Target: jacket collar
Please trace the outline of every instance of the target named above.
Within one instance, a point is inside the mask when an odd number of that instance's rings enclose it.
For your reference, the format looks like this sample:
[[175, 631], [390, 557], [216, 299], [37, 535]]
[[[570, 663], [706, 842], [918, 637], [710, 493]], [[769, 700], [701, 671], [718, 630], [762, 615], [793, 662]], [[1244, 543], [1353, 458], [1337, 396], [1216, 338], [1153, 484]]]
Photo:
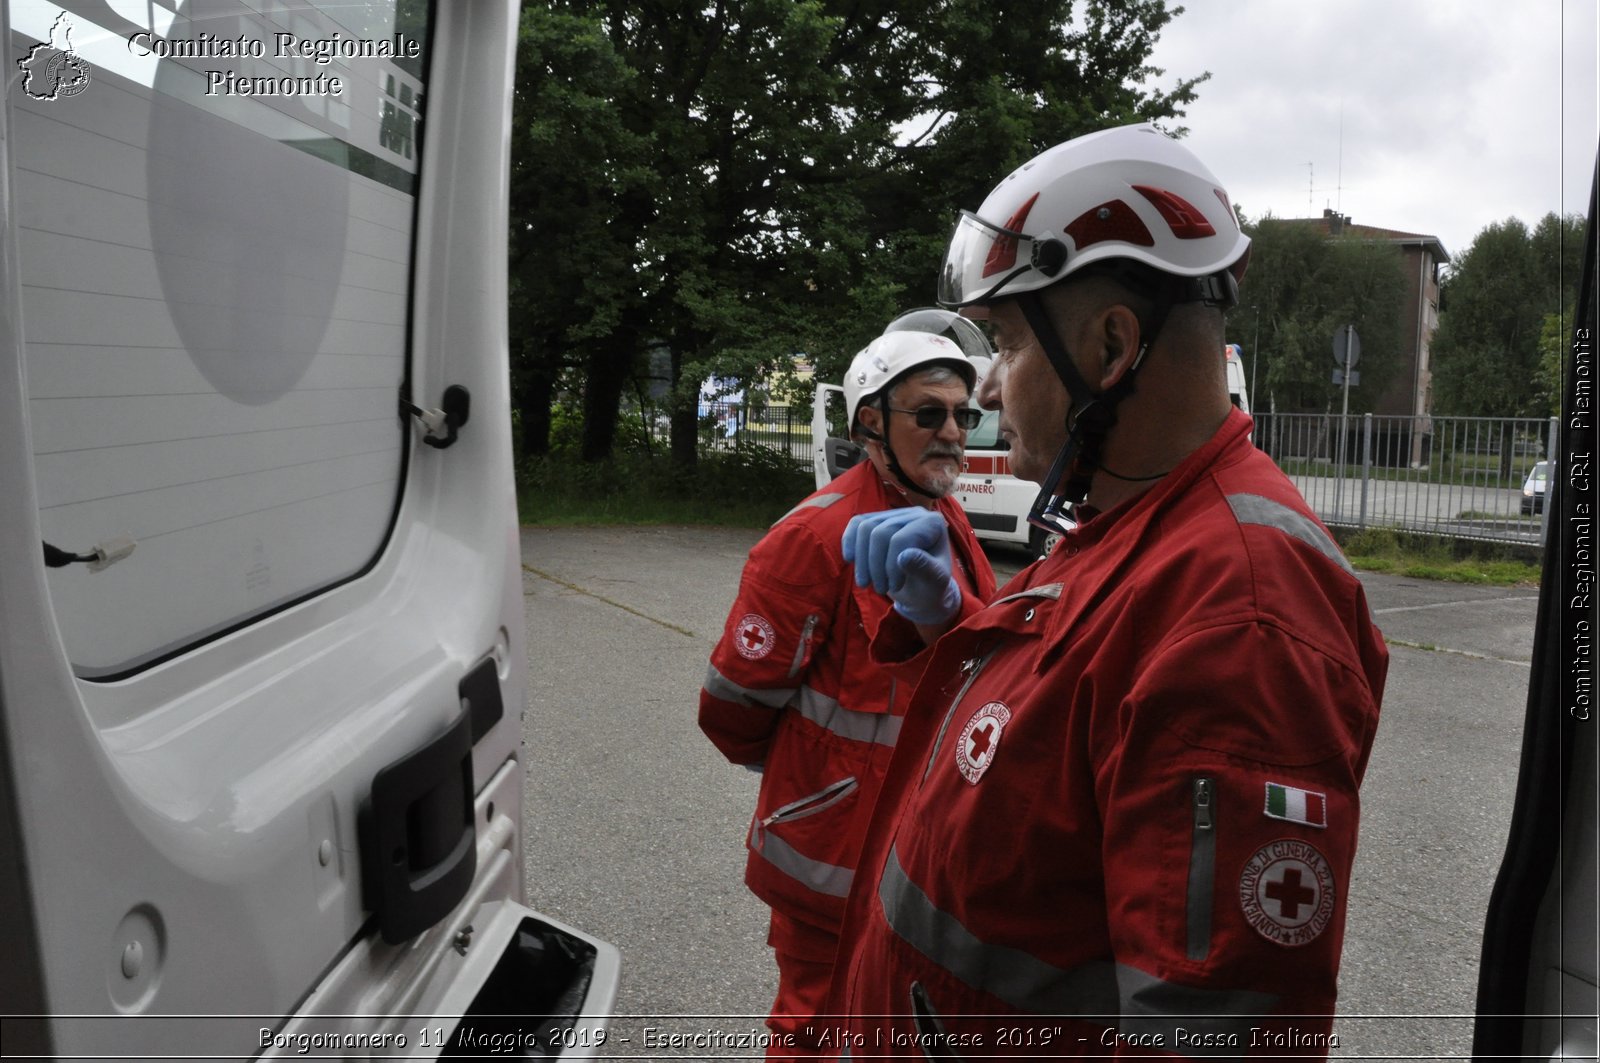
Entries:
[[1116, 574], [1127, 566], [1140, 547], [1159, 533], [1164, 514], [1199, 481], [1242, 457], [1254, 422], [1236, 407], [1230, 412], [1213, 436], [1149, 489], [1107, 511], [1094, 514], [1074, 531], [1067, 533], [1050, 556], [1039, 563], [1032, 584], [1061, 583], [1064, 589], [1058, 605], [1050, 611], [1045, 630], [1045, 645], [1052, 646], [1064, 639], [1078, 620], [1097, 605], [1117, 583]]

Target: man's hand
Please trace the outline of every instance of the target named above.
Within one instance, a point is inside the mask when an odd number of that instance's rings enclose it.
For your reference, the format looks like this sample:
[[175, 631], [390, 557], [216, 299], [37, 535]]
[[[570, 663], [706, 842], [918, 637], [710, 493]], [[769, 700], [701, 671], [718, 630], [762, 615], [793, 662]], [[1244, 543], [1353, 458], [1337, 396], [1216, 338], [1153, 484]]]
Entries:
[[951, 552], [945, 519], [939, 512], [912, 506], [853, 517], [845, 530], [842, 542], [844, 560], [854, 564], [857, 586], [870, 585], [893, 601], [896, 611], [916, 625], [932, 627], [943, 625], [959, 612], [963, 596], [952, 574]]

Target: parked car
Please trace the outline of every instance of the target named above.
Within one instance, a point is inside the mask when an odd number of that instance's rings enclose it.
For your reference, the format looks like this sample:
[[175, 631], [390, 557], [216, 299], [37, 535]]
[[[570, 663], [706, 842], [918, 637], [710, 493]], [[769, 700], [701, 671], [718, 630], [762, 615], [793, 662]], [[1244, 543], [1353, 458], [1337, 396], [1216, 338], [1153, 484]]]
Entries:
[[1522, 488], [1522, 496], [1519, 509], [1523, 515], [1542, 514], [1548, 487], [1550, 464], [1547, 460], [1535, 464], [1529, 473]]

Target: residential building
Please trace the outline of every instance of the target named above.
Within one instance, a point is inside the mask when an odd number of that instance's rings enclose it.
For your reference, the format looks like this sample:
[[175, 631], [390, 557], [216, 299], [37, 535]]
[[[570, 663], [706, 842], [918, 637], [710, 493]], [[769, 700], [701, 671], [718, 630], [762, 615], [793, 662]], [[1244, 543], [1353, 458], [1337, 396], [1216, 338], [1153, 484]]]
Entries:
[[1291, 223], [1313, 225], [1329, 237], [1346, 236], [1397, 245], [1402, 253], [1407, 279], [1403, 311], [1401, 369], [1371, 409], [1377, 422], [1374, 435], [1374, 461], [1379, 464], [1420, 466], [1428, 461], [1432, 423], [1431, 339], [1438, 324], [1440, 268], [1451, 260], [1439, 237], [1355, 223], [1335, 210], [1325, 209], [1321, 218], [1293, 219]]

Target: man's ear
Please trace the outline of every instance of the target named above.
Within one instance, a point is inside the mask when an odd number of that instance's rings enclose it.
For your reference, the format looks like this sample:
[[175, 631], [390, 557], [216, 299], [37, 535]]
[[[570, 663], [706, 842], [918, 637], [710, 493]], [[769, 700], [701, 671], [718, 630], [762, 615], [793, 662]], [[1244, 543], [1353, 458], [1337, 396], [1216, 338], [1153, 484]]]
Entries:
[[1133, 310], [1123, 304], [1112, 304], [1102, 312], [1097, 338], [1101, 351], [1101, 376], [1098, 387], [1103, 391], [1112, 387], [1131, 370], [1137, 361], [1142, 338], [1139, 320]]
[[881, 438], [882, 434], [882, 413], [877, 407], [863, 404], [857, 411], [857, 418], [861, 429], [874, 434]]

